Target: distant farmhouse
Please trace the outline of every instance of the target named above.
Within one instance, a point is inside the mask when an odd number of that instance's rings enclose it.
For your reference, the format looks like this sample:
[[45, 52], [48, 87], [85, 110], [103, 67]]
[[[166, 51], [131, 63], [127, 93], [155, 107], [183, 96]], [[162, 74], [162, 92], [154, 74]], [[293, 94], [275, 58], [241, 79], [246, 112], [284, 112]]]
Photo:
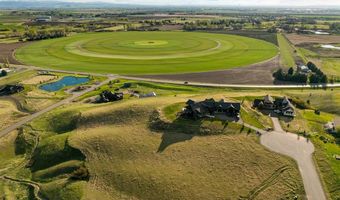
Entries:
[[276, 113], [280, 114], [284, 116], [291, 117], [295, 117], [295, 109], [291, 102], [287, 97], [281, 98], [275, 98], [275, 99], [269, 95], [267, 95], [262, 99], [255, 99], [253, 103], [253, 107], [255, 108], [267, 110], [272, 110]]
[[52, 17], [50, 16], [40, 16], [36, 18], [35, 17], [35, 22], [48, 22], [52, 21]]
[[328, 123], [324, 125], [324, 129], [329, 133], [331, 134], [335, 134], [337, 132], [335, 122], [328, 122]]
[[200, 102], [196, 102], [192, 100], [188, 100], [186, 103], [186, 107], [184, 109], [182, 113], [182, 116], [195, 119], [208, 118], [215, 118], [217, 115], [222, 116], [233, 118], [237, 120], [239, 119], [239, 116], [241, 107], [240, 103], [224, 102], [224, 100], [216, 101], [215, 100], [211, 98]]
[[112, 93], [112, 92], [108, 90], [104, 90], [99, 96], [96, 100], [97, 103], [105, 103], [109, 102], [118, 101], [123, 99], [123, 93]]
[[303, 65], [298, 65], [297, 68], [297, 72], [303, 74], [308, 74], [312, 72], [307, 66]]

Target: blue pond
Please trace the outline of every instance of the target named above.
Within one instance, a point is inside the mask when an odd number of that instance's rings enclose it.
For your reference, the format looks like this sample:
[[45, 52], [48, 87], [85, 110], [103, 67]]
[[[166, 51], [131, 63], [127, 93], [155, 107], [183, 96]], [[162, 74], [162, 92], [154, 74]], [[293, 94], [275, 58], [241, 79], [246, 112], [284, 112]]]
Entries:
[[51, 92], [57, 91], [67, 86], [71, 86], [85, 83], [89, 81], [90, 79], [86, 77], [64, 76], [66, 77], [64, 77], [58, 81], [41, 85], [39, 88], [46, 91]]

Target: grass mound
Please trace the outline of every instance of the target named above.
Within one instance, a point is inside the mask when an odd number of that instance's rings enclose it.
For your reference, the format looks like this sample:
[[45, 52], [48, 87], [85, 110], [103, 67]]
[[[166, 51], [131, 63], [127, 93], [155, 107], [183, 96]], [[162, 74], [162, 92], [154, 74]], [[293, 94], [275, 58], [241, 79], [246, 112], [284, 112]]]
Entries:
[[59, 135], [53, 136], [43, 140], [39, 145], [36, 150], [33, 156], [34, 163], [32, 167], [32, 171], [34, 172], [38, 170], [45, 169], [64, 162], [69, 161], [70, 158], [74, 159], [83, 160], [84, 158], [82, 154], [79, 150], [73, 148], [69, 145], [67, 140], [69, 136], [69, 134], [61, 134], [63, 135]]

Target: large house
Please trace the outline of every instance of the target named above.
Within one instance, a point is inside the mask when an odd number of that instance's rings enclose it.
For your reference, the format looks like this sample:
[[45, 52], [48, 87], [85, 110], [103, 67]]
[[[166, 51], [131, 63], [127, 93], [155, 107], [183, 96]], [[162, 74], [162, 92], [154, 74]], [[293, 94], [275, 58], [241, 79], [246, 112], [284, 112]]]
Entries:
[[112, 93], [112, 92], [108, 90], [104, 90], [99, 96], [99, 97], [96, 98], [96, 102], [99, 103], [105, 103], [109, 102], [118, 101], [123, 99], [123, 93]]
[[223, 116], [239, 119], [239, 115], [241, 107], [240, 103], [224, 102], [224, 100], [216, 101], [215, 100], [211, 98], [200, 102], [196, 102], [192, 100], [188, 100], [186, 103], [186, 107], [183, 109], [182, 116], [183, 116], [196, 119], [203, 118], [214, 118], [218, 115], [225, 115]]
[[7, 85], [3, 86], [0, 86], [0, 96], [4, 96], [11, 95], [17, 93], [18, 93], [24, 90], [24, 87], [21, 85]]
[[279, 98], [275, 98], [275, 99], [269, 95], [267, 95], [262, 99], [255, 99], [253, 103], [253, 107], [256, 108], [267, 110], [272, 110], [276, 113], [280, 114], [284, 116], [290, 117], [294, 117], [295, 115], [295, 109], [291, 102], [287, 97]]

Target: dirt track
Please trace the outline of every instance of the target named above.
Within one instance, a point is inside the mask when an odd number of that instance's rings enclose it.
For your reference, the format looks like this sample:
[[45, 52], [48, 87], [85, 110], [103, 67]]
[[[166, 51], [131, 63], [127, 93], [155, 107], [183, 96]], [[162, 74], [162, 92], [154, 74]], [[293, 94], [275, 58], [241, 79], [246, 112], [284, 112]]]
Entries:
[[2, 59], [4, 58], [8, 58], [9, 62], [12, 64], [22, 64], [14, 58], [13, 54], [16, 49], [25, 45], [29, 43], [20, 42], [18, 43], [10, 43], [8, 44], [4, 43], [0, 43], [0, 63], [4, 62], [3, 61]]
[[269, 61], [248, 66], [228, 70], [207, 72], [197, 73], [175, 74], [161, 75], [147, 75], [133, 76], [135, 77], [155, 79], [172, 80], [176, 81], [201, 82], [205, 83], [228, 84], [245, 84], [268, 85], [273, 85], [273, 79], [272, 74], [275, 70], [275, 69], [279, 68], [279, 55]]

